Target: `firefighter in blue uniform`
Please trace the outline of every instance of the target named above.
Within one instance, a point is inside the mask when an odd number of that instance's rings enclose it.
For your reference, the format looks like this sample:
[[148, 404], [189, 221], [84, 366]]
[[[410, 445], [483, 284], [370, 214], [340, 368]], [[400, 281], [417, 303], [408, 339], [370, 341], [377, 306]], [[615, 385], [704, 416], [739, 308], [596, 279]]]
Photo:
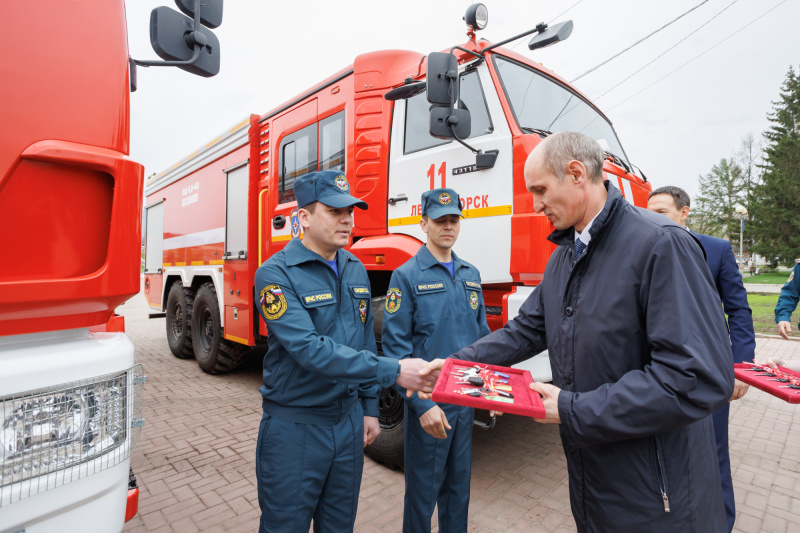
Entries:
[[[421, 228], [427, 235], [427, 242], [414, 257], [394, 271], [387, 294], [382, 333], [382, 347], [385, 355], [401, 360], [412, 358], [427, 361], [455, 352], [489, 333], [479, 271], [450, 250], [460, 234], [461, 202], [453, 189], [442, 188], [425, 192], [422, 196], [422, 213]], [[432, 401], [419, 398], [416, 393], [405, 402], [404, 462], [405, 466], [405, 493], [403, 531], [407, 533], [429, 532], [434, 506], [438, 503], [439, 532], [467, 532], [467, 524], [470, 487], [473, 409], [454, 405], [438, 405]]]
[[[349, 194], [348, 180], [338, 171], [322, 171], [298, 178], [293, 187], [299, 207], [297, 217], [304, 231], [303, 240], [293, 239], [259, 268], [255, 275], [256, 304], [268, 327], [268, 351], [263, 361], [262, 416], [256, 452], [256, 469], [262, 533], [308, 531], [313, 517], [314, 531], [352, 531], [355, 520], [363, 466], [363, 448], [380, 433], [378, 400], [380, 387], [425, 380], [418, 375], [422, 362], [377, 357], [370, 300], [370, 284], [363, 263], [342, 248], [349, 243], [354, 206], [367, 210], [367, 204]], [[430, 379], [424, 387], [432, 391]]]
[[[788, 334], [791, 333], [791, 315], [795, 311], [800, 300], [800, 259], [797, 259], [794, 267], [787, 281], [781, 291], [775, 310], [775, 320], [778, 332], [782, 337], [788, 340]], [[800, 322], [798, 326], [800, 329]]]

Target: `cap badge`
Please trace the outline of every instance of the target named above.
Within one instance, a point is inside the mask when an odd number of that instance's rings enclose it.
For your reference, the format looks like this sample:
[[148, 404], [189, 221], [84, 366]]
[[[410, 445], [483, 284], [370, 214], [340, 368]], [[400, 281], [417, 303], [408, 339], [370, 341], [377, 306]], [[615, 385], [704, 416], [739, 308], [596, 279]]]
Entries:
[[335, 182], [336, 186], [342, 191], [346, 191], [349, 189], [349, 185], [345, 177], [341, 175], [336, 177]]
[[441, 205], [446, 206], [451, 204], [452, 203], [452, 199], [449, 193], [443, 192], [438, 197], [438, 201]]

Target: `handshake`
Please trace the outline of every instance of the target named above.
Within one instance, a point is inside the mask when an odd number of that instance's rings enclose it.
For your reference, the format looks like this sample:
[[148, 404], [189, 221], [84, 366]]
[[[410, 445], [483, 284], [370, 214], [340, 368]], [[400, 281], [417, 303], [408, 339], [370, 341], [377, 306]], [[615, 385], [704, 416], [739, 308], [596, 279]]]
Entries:
[[444, 359], [435, 359], [430, 362], [417, 358], [406, 358], [399, 361], [400, 367], [400, 372], [396, 381], [397, 385], [406, 389], [406, 396], [411, 397], [416, 390], [420, 398], [425, 399], [430, 399], [432, 392], [444, 363]]

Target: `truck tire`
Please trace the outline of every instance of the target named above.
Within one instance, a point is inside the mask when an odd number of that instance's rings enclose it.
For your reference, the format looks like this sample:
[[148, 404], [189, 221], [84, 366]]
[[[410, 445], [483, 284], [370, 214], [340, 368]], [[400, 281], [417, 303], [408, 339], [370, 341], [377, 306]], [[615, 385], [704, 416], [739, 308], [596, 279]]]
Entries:
[[404, 399], [394, 387], [382, 389], [380, 400], [380, 414], [379, 419], [381, 431], [377, 438], [364, 449], [371, 459], [390, 468], [398, 470], [402, 469], [404, 464]]
[[[404, 464], [404, 400], [402, 396], [394, 387], [382, 389], [379, 403], [380, 411], [379, 420], [382, 431], [372, 444], [366, 447], [365, 451], [369, 457], [375, 461], [393, 469], [402, 469]], [[374, 318], [374, 328], [376, 339], [378, 343], [378, 355], [383, 356], [380, 343], [384, 310], [385, 296], [371, 299]]]
[[169, 347], [174, 356], [180, 359], [186, 359], [194, 356], [191, 331], [191, 321], [194, 293], [191, 288], [184, 288], [182, 281], [177, 280], [171, 286], [168, 294], [166, 308], [166, 332]]
[[203, 371], [210, 374], [217, 374], [229, 372], [239, 367], [246, 359], [250, 347], [223, 339], [223, 330], [221, 325], [219, 303], [213, 283], [205, 283], [198, 290], [194, 302], [191, 319], [192, 325], [192, 341], [195, 358], [198, 364]]

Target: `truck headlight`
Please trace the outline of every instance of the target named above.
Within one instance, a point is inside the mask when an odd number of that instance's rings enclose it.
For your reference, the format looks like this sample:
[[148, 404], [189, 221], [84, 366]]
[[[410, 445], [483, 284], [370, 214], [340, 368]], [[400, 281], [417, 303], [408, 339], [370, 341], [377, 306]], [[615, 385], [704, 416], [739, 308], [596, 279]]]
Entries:
[[[127, 371], [101, 376], [95, 379], [70, 383], [2, 399], [0, 405], [0, 487], [46, 475], [61, 474], [60, 479], [37, 484], [43, 489], [70, 481], [115, 465], [129, 457], [140, 432], [142, 375], [141, 365], [137, 365]], [[102, 457], [105, 459], [89, 468], [72, 468]]]

